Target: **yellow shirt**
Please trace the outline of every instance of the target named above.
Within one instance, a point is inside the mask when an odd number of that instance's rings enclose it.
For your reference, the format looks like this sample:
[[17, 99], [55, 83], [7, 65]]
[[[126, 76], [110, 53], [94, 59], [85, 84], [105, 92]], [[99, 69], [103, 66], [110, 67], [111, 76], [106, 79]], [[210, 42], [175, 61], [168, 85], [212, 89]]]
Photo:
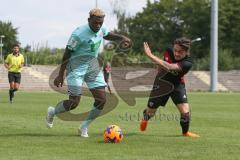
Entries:
[[9, 70], [9, 72], [19, 72], [17, 73], [21, 72], [21, 66], [24, 62], [24, 58], [22, 54], [18, 53], [20, 54], [18, 56], [11, 54], [8, 55], [5, 61], [6, 65], [7, 63], [10, 69]]

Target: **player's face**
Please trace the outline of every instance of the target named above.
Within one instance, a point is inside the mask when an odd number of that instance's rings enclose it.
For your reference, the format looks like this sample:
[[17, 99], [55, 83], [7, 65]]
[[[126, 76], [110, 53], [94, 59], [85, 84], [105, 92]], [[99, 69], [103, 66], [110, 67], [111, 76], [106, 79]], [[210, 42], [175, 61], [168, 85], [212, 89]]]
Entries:
[[98, 32], [100, 29], [103, 23], [104, 19], [104, 18], [91, 17], [90, 19], [89, 17], [89, 25], [93, 32]]
[[15, 46], [13, 49], [13, 53], [15, 54], [19, 53], [19, 47]]
[[174, 55], [174, 56], [176, 60], [180, 60], [184, 58], [187, 54], [187, 50], [186, 52], [180, 45], [176, 44], [174, 44], [174, 49], [173, 47]]

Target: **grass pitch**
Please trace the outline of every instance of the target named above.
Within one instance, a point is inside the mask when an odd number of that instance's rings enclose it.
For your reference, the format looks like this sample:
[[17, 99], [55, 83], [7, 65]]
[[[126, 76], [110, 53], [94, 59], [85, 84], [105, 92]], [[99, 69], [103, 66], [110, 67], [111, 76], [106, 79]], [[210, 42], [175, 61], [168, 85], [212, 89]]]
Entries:
[[[80, 122], [65, 122], [56, 117], [53, 129], [47, 129], [45, 126], [45, 116], [48, 105], [54, 105], [59, 101], [67, 98], [67, 96], [52, 92], [18, 92], [14, 100], [14, 104], [9, 104], [6, 90], [0, 93], [0, 160], [31, 160], [35, 159], [42, 160], [83, 160], [87, 159], [116, 160], [139, 160], [143, 159], [160, 160], [181, 160], [185, 159], [204, 160], [228, 160], [239, 159], [240, 151], [240, 99], [240, 93], [189, 93], [189, 101], [192, 111], [192, 118], [190, 130], [200, 135], [200, 138], [194, 139], [180, 136], [181, 130], [178, 119], [179, 117], [177, 109], [170, 100], [166, 108], [161, 108], [156, 117], [150, 123], [147, 130], [144, 133], [139, 131], [139, 121], [142, 111], [145, 107], [147, 102], [147, 98], [138, 99], [135, 107], [129, 107], [126, 103], [119, 99], [118, 107], [111, 112], [105, 115], [100, 117], [90, 126], [89, 131], [90, 138], [85, 139], [78, 136], [77, 132]], [[118, 125], [122, 128], [124, 135], [123, 141], [119, 144], [107, 144], [103, 142], [103, 131], [109, 123]], [[92, 104], [92, 99], [87, 97], [83, 97], [79, 106], [73, 113], [83, 112], [91, 108]]]

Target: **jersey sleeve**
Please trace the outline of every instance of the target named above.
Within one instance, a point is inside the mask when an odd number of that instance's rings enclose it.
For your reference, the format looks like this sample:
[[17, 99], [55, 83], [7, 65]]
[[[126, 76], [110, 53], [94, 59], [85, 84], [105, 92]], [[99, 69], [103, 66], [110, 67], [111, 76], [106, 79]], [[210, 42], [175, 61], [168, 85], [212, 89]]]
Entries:
[[5, 63], [8, 64], [9, 62], [10, 55], [9, 57], [10, 53], [5, 60]]
[[109, 32], [108, 28], [104, 25], [102, 27], [103, 37], [107, 36], [109, 33]]
[[24, 56], [22, 54], [21, 59], [21, 64], [24, 64]]
[[78, 48], [81, 42], [79, 37], [75, 34], [73, 33], [69, 39], [67, 44], [67, 48], [72, 51], [76, 51]]
[[184, 61], [177, 63], [181, 69], [183, 74], [186, 74], [192, 67], [192, 62], [187, 60], [184, 60]]

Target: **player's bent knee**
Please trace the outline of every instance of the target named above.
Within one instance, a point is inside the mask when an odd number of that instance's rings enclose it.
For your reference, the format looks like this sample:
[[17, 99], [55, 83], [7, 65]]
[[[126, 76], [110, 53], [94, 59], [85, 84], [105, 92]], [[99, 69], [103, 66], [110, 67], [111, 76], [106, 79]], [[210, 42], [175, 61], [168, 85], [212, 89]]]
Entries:
[[106, 98], [102, 98], [102, 99], [95, 100], [94, 105], [94, 106], [100, 110], [102, 110], [103, 109], [106, 102]]
[[78, 105], [80, 103], [76, 102], [73, 102], [71, 106], [70, 105], [71, 109], [69, 110], [75, 109]]
[[71, 100], [67, 100], [64, 106], [67, 111], [69, 111], [75, 109], [78, 105], [80, 101], [79, 99], [69, 99]]

